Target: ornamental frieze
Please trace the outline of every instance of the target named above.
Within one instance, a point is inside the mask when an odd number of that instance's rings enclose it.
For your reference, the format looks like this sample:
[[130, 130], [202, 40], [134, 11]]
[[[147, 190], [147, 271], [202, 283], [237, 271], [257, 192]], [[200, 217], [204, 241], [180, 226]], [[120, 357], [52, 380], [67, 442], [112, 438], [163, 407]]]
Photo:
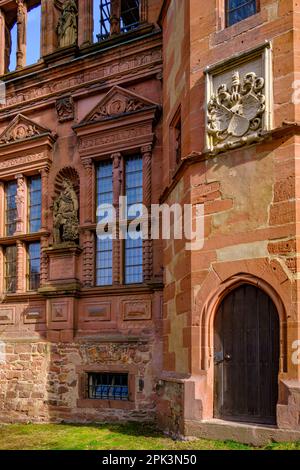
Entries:
[[86, 85], [99, 82], [99, 80], [111, 78], [119, 74], [131, 73], [139, 69], [143, 69], [148, 66], [152, 67], [156, 64], [161, 64], [162, 58], [162, 54], [160, 49], [154, 49], [141, 53], [137, 53], [133, 56], [122, 59], [118, 59], [110, 63], [103, 65], [97, 65], [92, 69], [75, 74], [65, 76], [60, 79], [45, 79], [44, 84], [42, 80], [38, 85], [31, 86], [27, 85], [26, 90], [14, 91], [10, 94], [7, 89], [6, 105], [0, 105], [0, 112], [7, 108], [31, 101], [48, 97], [64, 92], [68, 93], [82, 87], [82, 85]]
[[271, 129], [271, 104], [272, 94], [270, 45], [261, 48], [254, 54], [250, 53], [226, 62], [207, 71], [207, 101], [206, 116], [207, 146], [210, 151], [215, 154], [263, 140], [267, 131]]

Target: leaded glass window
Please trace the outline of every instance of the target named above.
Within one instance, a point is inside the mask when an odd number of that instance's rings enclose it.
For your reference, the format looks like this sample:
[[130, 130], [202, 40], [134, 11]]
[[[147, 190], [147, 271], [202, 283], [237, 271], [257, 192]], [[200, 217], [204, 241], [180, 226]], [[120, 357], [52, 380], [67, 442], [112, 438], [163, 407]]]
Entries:
[[17, 260], [17, 250], [15, 244], [14, 246], [10, 246], [5, 249], [5, 291], [8, 293], [15, 293], [17, 289], [17, 266], [16, 268]]
[[[125, 245], [125, 284], [142, 283], [143, 281], [143, 245], [141, 228], [137, 223], [137, 229], [131, 234], [129, 228]], [[128, 210], [129, 212], [133, 205], [138, 205], [143, 203], [143, 164], [141, 155], [127, 158], [125, 166], [126, 192]], [[129, 220], [143, 215], [138, 210], [132, 212], [128, 218]]]
[[28, 246], [28, 290], [33, 291], [37, 290], [40, 286], [40, 242], [30, 243]]
[[28, 183], [29, 205], [28, 203], [29, 223], [29, 232], [31, 233], [38, 232], [41, 227], [41, 180], [40, 176], [37, 176], [29, 178]]
[[16, 205], [17, 185], [17, 181], [13, 181], [6, 184], [5, 193], [6, 197], [5, 218], [5, 232], [6, 236], [11, 236], [15, 234], [16, 228], [17, 209]]
[[[97, 286], [104, 286], [112, 284], [112, 254], [113, 244], [112, 240], [106, 236], [102, 238], [98, 236], [96, 244], [96, 282]], [[113, 201], [113, 185], [112, 164], [111, 160], [106, 162], [100, 162], [97, 168], [97, 206], [108, 204], [112, 205]], [[98, 223], [101, 223], [105, 215], [98, 217]]]

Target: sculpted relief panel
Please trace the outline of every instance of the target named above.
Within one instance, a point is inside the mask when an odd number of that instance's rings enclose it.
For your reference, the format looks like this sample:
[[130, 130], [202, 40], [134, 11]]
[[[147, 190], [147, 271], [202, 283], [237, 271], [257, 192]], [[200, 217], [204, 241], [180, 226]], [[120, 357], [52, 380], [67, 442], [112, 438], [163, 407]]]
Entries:
[[264, 47], [254, 55], [246, 55], [207, 70], [207, 111], [206, 115], [207, 141], [207, 148], [214, 154], [245, 145], [260, 141], [264, 138], [265, 132], [271, 129], [271, 100], [272, 94], [271, 71], [271, 51], [269, 47]]

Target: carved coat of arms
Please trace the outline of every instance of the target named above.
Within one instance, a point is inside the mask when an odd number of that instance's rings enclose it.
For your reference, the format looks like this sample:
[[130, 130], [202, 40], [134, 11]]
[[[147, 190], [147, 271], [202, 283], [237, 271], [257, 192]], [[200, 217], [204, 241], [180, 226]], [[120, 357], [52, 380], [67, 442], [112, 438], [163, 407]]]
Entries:
[[239, 146], [259, 139], [263, 116], [265, 109], [265, 96], [263, 93], [265, 83], [264, 78], [259, 77], [253, 72], [247, 73], [241, 81], [239, 72], [233, 72], [231, 87], [226, 84], [221, 84], [215, 93], [210, 97], [207, 110], [207, 131], [212, 141], [212, 146], [215, 153]]

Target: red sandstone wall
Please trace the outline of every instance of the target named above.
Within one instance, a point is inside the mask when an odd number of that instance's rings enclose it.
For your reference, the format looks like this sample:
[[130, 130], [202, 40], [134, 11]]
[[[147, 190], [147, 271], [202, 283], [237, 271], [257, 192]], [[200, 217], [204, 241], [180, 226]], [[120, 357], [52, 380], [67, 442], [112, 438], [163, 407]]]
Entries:
[[[266, 39], [273, 42], [274, 127], [279, 129], [284, 121], [294, 121], [299, 111], [292, 101], [292, 85], [297, 73], [295, 48], [296, 44], [296, 23], [299, 14], [298, 7], [293, 1], [262, 0], [259, 13], [227, 29], [221, 27], [221, 2], [210, 0], [204, 4], [194, 1], [184, 2], [173, 0], [163, 18], [164, 58], [165, 85], [163, 98], [165, 114], [163, 131], [164, 147], [165, 185], [170, 187], [165, 192], [167, 202], [198, 203], [204, 204], [205, 216], [205, 241], [203, 250], [191, 254], [185, 251], [183, 244], [175, 240], [165, 244], [164, 339], [164, 363], [165, 393], [161, 397], [159, 414], [163, 423], [172, 401], [171, 380], [191, 378], [182, 389], [182, 411], [187, 421], [213, 417], [213, 347], [212, 340], [214, 307], [230, 283], [243, 273], [254, 279], [263, 279], [284, 307], [281, 318], [282, 340], [286, 345], [287, 353], [282, 352], [278, 414], [279, 426], [298, 428], [290, 409], [288, 418], [285, 380], [299, 379], [299, 367], [291, 363], [292, 343], [299, 335], [298, 284], [295, 274], [297, 270], [296, 247], [298, 213], [297, 209], [295, 181], [297, 174], [298, 137], [291, 130], [274, 135], [272, 141], [212, 157], [203, 155], [205, 138], [205, 86], [204, 71], [206, 67], [262, 44]], [[170, 122], [180, 103], [182, 108], [183, 157], [189, 160], [174, 174], [170, 160]], [[283, 332], [287, 315], [288, 319], [287, 333]], [[196, 385], [193, 393], [190, 388], [190, 381]], [[180, 429], [184, 433], [184, 423]]]

